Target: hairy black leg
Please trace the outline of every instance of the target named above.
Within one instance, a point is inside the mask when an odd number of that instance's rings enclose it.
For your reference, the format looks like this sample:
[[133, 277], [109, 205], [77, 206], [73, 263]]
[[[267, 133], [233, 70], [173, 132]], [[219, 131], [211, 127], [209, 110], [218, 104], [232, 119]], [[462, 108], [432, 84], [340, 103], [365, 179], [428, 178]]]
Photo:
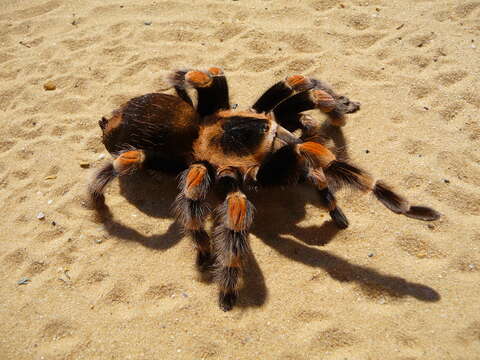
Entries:
[[252, 107], [252, 109], [259, 113], [272, 111], [278, 104], [289, 97], [297, 91], [303, 91], [309, 89], [314, 85], [309, 81], [309, 79], [301, 75], [294, 75], [286, 78], [285, 80], [278, 82], [268, 89], [255, 103]]
[[218, 170], [217, 180], [225, 195], [225, 199], [221, 205], [216, 209], [217, 221], [218, 224], [214, 231], [214, 247], [216, 256], [216, 280], [218, 281], [220, 289], [219, 296], [219, 305], [225, 311], [231, 310], [235, 304], [238, 294], [239, 283], [242, 272], [243, 261], [250, 250], [248, 240], [249, 229], [252, 222], [254, 208], [240, 189], [238, 176], [235, 170], [231, 168], [226, 168]]
[[[317, 188], [322, 205], [327, 208], [332, 219], [339, 228], [346, 228], [348, 225], [348, 221], [342, 211], [336, 204], [336, 200], [328, 185], [327, 180], [322, 170], [320, 161], [312, 161], [308, 156], [303, 154], [299, 145], [287, 145], [274, 153], [262, 163], [256, 174], [256, 180], [258, 185], [263, 186], [288, 185], [297, 183], [306, 180], [310, 182]], [[324, 156], [326, 158], [329, 156], [327, 152]]]
[[321, 168], [326, 176], [329, 184], [344, 184], [365, 192], [372, 192], [376, 199], [379, 201], [392, 212], [421, 220], [428, 221], [439, 219], [440, 214], [431, 208], [422, 206], [413, 206], [404, 198], [389, 187], [382, 181], [376, 180], [366, 172], [346, 162], [338, 161], [333, 153], [321, 144], [314, 142], [305, 142], [296, 146], [302, 157], [306, 160], [309, 167], [314, 168]]
[[116, 177], [130, 174], [143, 167], [143, 165], [149, 152], [141, 150], [133, 150], [120, 153], [113, 161], [105, 164], [95, 172], [91, 181], [88, 186], [88, 195], [93, 206], [98, 209], [105, 207], [105, 202], [104, 191], [108, 184], [116, 178]]
[[328, 186], [327, 180], [323, 172], [320, 168], [315, 169], [310, 169], [308, 175], [308, 179], [316, 188], [318, 192], [320, 200], [322, 204], [329, 212], [331, 218], [338, 228], [343, 229], [347, 228], [349, 224], [348, 220], [341, 209], [337, 205], [336, 199], [334, 195]]
[[197, 252], [197, 258], [196, 263], [200, 271], [209, 267], [213, 263], [213, 259], [209, 237], [204, 228], [205, 221], [210, 211], [209, 207], [206, 201], [206, 196], [211, 186], [212, 182], [211, 170], [209, 165], [205, 163], [195, 163], [181, 174], [179, 187], [180, 192], [175, 201], [174, 206], [174, 211], [177, 218], [193, 241]]
[[213, 114], [218, 111], [230, 109], [228, 85], [226, 78], [222, 70], [213, 66], [207, 71], [189, 70], [180, 70], [174, 73], [170, 77], [170, 81], [176, 89], [178, 95], [183, 98], [188, 95], [185, 89], [190, 86], [194, 88], [197, 92], [198, 98], [196, 109], [200, 116], [204, 117]]

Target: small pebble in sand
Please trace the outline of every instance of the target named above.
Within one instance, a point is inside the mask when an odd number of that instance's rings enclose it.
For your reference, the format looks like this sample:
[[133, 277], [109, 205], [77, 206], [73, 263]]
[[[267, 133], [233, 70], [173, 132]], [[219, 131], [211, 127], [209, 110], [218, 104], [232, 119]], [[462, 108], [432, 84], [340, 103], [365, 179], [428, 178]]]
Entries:
[[427, 227], [432, 230], [436, 227], [432, 224], [428, 224]]
[[368, 257], [373, 257], [374, 255], [374, 253], [370, 253], [369, 252]]
[[367, 153], [367, 154], [371, 152], [367, 149], [366, 151], [365, 149], [365, 153]]
[[37, 215], [37, 219], [42, 220], [45, 218], [45, 214], [43, 212], [39, 212]]
[[52, 226], [56, 226], [56, 222], [54, 221], [51, 222]]
[[84, 168], [88, 168], [90, 167], [90, 163], [85, 161], [82, 161], [79, 163], [80, 167]]
[[149, 26], [150, 25], [153, 23], [150, 21], [145, 21], [144, 24], [145, 25]]
[[98, 157], [99, 160], [101, 160], [105, 158], [107, 156], [104, 154], [100, 154]]
[[104, 241], [101, 239], [97, 239], [96, 238], [95, 243], [100, 244]]
[[48, 175], [50, 176], [46, 176], [45, 179], [46, 180], [52, 180], [57, 178], [57, 176], [55, 175]]
[[25, 285], [29, 283], [31, 281], [30, 278], [24, 277], [22, 278], [18, 281], [17, 282], [18, 285]]
[[47, 91], [51, 91], [56, 89], [56, 84], [54, 82], [50, 81], [47, 81], [49, 82], [44, 83], [43, 88]]
[[443, 180], [445, 184], [446, 182], [447, 184], [450, 183], [450, 180], [446, 179]]
[[53, 203], [53, 199], [52, 201], [51, 199], [47, 201], [47, 204], [50, 205]]

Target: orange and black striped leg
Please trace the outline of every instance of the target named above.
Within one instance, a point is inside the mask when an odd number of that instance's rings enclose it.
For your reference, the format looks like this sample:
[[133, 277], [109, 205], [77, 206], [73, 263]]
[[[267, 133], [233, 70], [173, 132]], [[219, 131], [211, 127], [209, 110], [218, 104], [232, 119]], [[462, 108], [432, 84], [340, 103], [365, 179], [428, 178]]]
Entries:
[[197, 111], [202, 117], [210, 115], [218, 111], [230, 109], [228, 86], [226, 78], [223, 72], [220, 68], [212, 67], [208, 71], [190, 70], [191, 71], [181, 70], [176, 72], [169, 78], [176, 90], [178, 95], [183, 98], [186, 93], [186, 87], [191, 86], [197, 91], [198, 96], [197, 107]]
[[316, 187], [322, 204], [328, 211], [334, 223], [341, 229], [346, 229], [349, 224], [348, 220], [342, 210], [337, 206], [337, 202], [335, 197], [331, 190], [329, 189], [326, 177], [321, 169], [317, 168], [318, 169], [310, 169], [308, 176], [309, 181]]
[[334, 154], [324, 146], [315, 142], [307, 142], [297, 145], [298, 151], [304, 158], [310, 168], [322, 168], [329, 184], [334, 183], [350, 186], [364, 192], [372, 192], [376, 199], [393, 212], [413, 218], [426, 221], [430, 221], [438, 219], [440, 214], [431, 208], [422, 206], [411, 206], [408, 200], [399, 195], [381, 181], [377, 181], [364, 171], [348, 163], [337, 160]]
[[212, 180], [210, 173], [210, 166], [205, 163], [195, 163], [182, 173], [179, 187], [181, 191], [177, 197], [174, 204], [174, 211], [178, 220], [193, 240], [197, 253], [196, 263], [199, 270], [206, 270], [213, 262], [210, 241], [209, 237], [204, 228], [205, 221], [210, 211], [209, 207], [205, 199], [211, 186]]
[[278, 82], [268, 89], [255, 103], [251, 108], [258, 113], [266, 113], [271, 111], [280, 103], [292, 95], [296, 92], [308, 90], [313, 87], [313, 85], [308, 78], [301, 75], [295, 75], [288, 77], [283, 81]]
[[222, 184], [227, 193], [225, 200], [216, 210], [217, 220], [218, 224], [214, 232], [214, 245], [216, 261], [216, 278], [219, 284], [220, 289], [219, 296], [219, 305], [225, 311], [231, 310], [235, 304], [238, 294], [239, 282], [242, 272], [243, 261], [250, 250], [248, 240], [249, 229], [252, 222], [254, 209], [252, 204], [248, 200], [239, 187], [237, 174], [234, 173], [232, 169], [224, 169], [219, 173], [217, 181]]
[[96, 208], [100, 209], [105, 206], [105, 198], [103, 193], [107, 185], [118, 176], [131, 174], [142, 167], [146, 158], [146, 153], [142, 150], [133, 150], [121, 153], [115, 160], [104, 165], [96, 171], [88, 187], [88, 191], [91, 202]]

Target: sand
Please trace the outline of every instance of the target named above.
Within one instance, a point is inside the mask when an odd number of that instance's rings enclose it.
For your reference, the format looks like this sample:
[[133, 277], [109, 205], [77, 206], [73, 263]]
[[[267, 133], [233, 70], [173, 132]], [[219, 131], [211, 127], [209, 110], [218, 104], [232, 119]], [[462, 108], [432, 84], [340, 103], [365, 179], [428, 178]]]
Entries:
[[[455, 0], [241, 1], [9, 1], [3, 0], [0, 13], [0, 201], [2, 213], [0, 259], [0, 359], [480, 359], [480, 190], [479, 59], [480, 2]], [[253, 252], [239, 306], [226, 314], [217, 307], [217, 285], [201, 281], [194, 267], [195, 254], [189, 240], [181, 235], [170, 214], [170, 205], [177, 193], [175, 179], [141, 174], [113, 182], [105, 195], [114, 219], [102, 225], [86, 205], [85, 188], [91, 170], [109, 158], [101, 142], [98, 120], [130, 97], [156, 91], [172, 92], [164, 76], [177, 67], [205, 68], [214, 64], [223, 68], [229, 77], [232, 102], [246, 109], [270, 85], [288, 75], [299, 73], [318, 77], [363, 105], [343, 129], [351, 161], [386, 181], [415, 203], [433, 206], [444, 216], [431, 224], [393, 214], [370, 197], [353, 192], [338, 193], [339, 202], [351, 222], [349, 228], [340, 232], [329, 221], [328, 214], [320, 208], [314, 191], [306, 187], [263, 191], [249, 196], [258, 210], [250, 239]], [[43, 90], [49, 80], [56, 90]], [[30, 279], [25, 285], [16, 283], [23, 278]]]

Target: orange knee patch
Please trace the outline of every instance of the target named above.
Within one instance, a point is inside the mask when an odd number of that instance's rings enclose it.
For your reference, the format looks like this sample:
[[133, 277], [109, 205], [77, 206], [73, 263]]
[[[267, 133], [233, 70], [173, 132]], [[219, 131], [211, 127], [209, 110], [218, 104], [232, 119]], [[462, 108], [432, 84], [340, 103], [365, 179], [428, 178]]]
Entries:
[[237, 231], [242, 231], [247, 229], [248, 225], [247, 216], [248, 206], [248, 202], [246, 198], [242, 193], [237, 192], [228, 196], [227, 201], [227, 227], [232, 230]]
[[223, 75], [223, 73], [222, 69], [221, 69], [217, 67], [212, 67], [208, 69], [208, 72], [213, 75], [215, 75], [213, 76]]
[[329, 165], [332, 161], [336, 159], [334, 154], [330, 150], [324, 146], [318, 143], [314, 142], [306, 142], [298, 145], [298, 150], [312, 162], [314, 166], [319, 166], [323, 168]]
[[190, 71], [186, 73], [185, 78], [188, 83], [195, 87], [207, 87], [211, 84], [212, 80], [212, 78], [207, 74], [203, 72], [199, 71]]
[[121, 154], [114, 162], [114, 168], [119, 174], [124, 174], [139, 168], [145, 159], [145, 155], [143, 151], [137, 150], [132, 150], [134, 151], [129, 151]]
[[331, 95], [324, 91], [320, 90], [313, 90], [311, 93], [312, 100], [314, 101], [318, 109], [319, 109], [323, 112], [329, 112], [333, 110], [336, 106], [336, 103], [334, 99]]
[[187, 175], [185, 181], [185, 194], [187, 198], [191, 199], [196, 200], [200, 197], [201, 193], [200, 185], [206, 180], [206, 176], [208, 171], [205, 167], [201, 165], [192, 166]]
[[311, 85], [311, 83], [309, 79], [301, 75], [292, 75], [294, 76], [287, 77], [286, 82], [290, 87], [296, 91], [302, 91], [308, 89]]

